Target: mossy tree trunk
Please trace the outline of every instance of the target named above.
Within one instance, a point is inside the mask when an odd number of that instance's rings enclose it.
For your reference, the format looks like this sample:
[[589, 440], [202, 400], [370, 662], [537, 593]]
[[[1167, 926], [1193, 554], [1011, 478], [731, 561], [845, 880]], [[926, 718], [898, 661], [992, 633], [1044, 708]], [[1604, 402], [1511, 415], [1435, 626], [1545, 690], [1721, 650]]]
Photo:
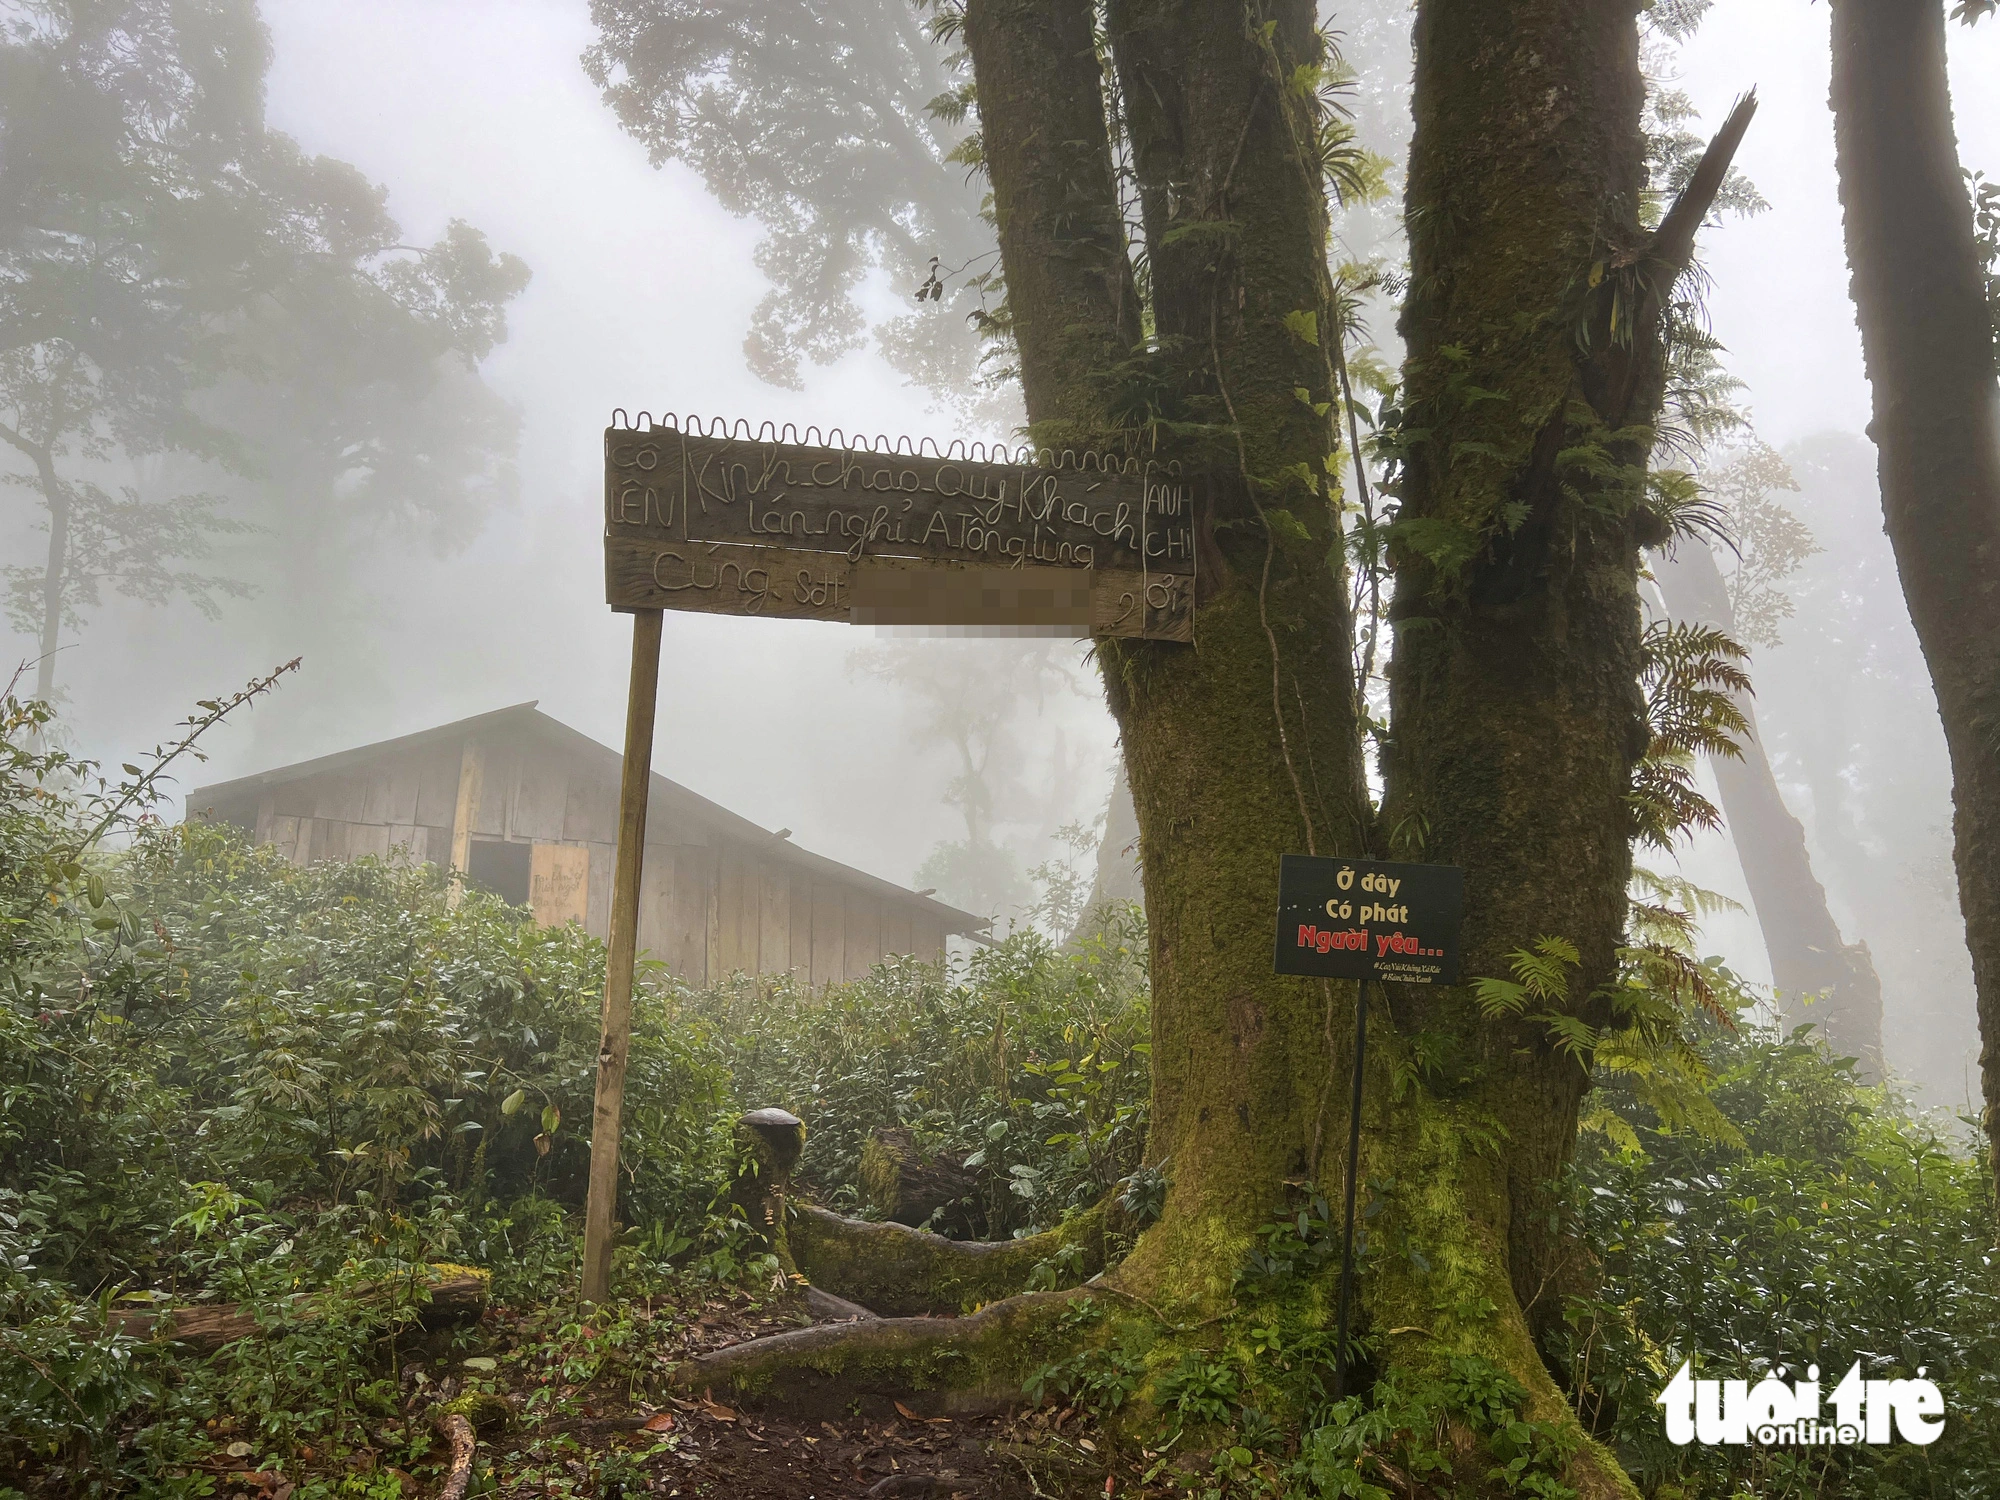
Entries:
[[[1100, 444], [1154, 440], [1194, 476], [1200, 496], [1195, 644], [1099, 642], [1136, 808], [1153, 953], [1152, 1161], [1171, 1170], [1164, 1212], [1110, 1276], [1110, 1290], [1212, 1344], [1233, 1341], [1234, 1279], [1258, 1231], [1314, 1190], [1339, 1201], [1355, 987], [1271, 974], [1278, 855], [1392, 855], [1468, 867], [1468, 973], [1504, 976], [1511, 952], [1554, 934], [1579, 947], [1578, 997], [1613, 977], [1630, 867], [1630, 769], [1644, 748], [1636, 577], [1640, 547], [1664, 534], [1644, 511], [1642, 475], [1661, 389], [1660, 307], [1721, 172], [1709, 164], [1656, 236], [1640, 229], [1642, 83], [1633, 4], [1427, 0], [1419, 9], [1418, 136], [1410, 201], [1417, 280], [1404, 330], [1411, 346], [1406, 536], [1396, 595], [1395, 722], [1382, 818], [1369, 806], [1355, 694], [1332, 411], [1327, 213], [1316, 90], [1325, 49], [1306, 0], [1109, 0], [1100, 35], [1090, 0], [967, 0], [965, 23], [1028, 415], [1039, 439]], [[1559, 1316], [1566, 1248], [1551, 1226], [1550, 1182], [1568, 1161], [1587, 1073], [1535, 1024], [1488, 1021], [1460, 990], [1403, 993], [1371, 1017], [1370, 1103], [1361, 1172], [1383, 1187], [1361, 1291], [1385, 1363], [1440, 1371], [1454, 1354], [1482, 1354], [1522, 1383], [1535, 1419], [1574, 1424], [1532, 1336]], [[1586, 1445], [1570, 1479], [1590, 1494], [1632, 1493], [1614, 1459]], [[1301, 1291], [1292, 1314], [1331, 1329], [1332, 1275]], [[1136, 227], [1120, 202], [1113, 143], [1131, 166]]]
[[[1471, 975], [1506, 975], [1512, 953], [1548, 936], [1573, 943], [1581, 961], [1569, 984], [1585, 1022], [1603, 1023], [1592, 995], [1615, 974], [1631, 865], [1631, 770], [1647, 744], [1639, 686], [1638, 489], [1661, 385], [1658, 334], [1639, 328], [1614, 341], [1599, 308], [1609, 291], [1647, 300], [1641, 77], [1632, 4], [1431, 0], [1417, 17], [1414, 134], [1406, 201], [1413, 281], [1404, 310], [1406, 459], [1393, 607], [1392, 742], [1384, 757], [1386, 826], [1396, 854], [1465, 866], [1468, 904], [1461, 951]], [[1456, 1116], [1496, 1138], [1479, 1211], [1505, 1256], [1515, 1294], [1538, 1333], [1560, 1318], [1567, 1252], [1547, 1189], [1570, 1157], [1587, 1073], [1536, 1021], [1482, 1019], [1464, 989], [1397, 996], [1398, 1028], [1434, 1039], [1440, 1096]]]
[[[1220, 441], [1181, 440], [1206, 479], [1208, 532], [1195, 646], [1100, 646], [1131, 772], [1154, 943], [1154, 1157], [1173, 1167], [1166, 1212], [1118, 1274], [1168, 1307], [1221, 1304], [1252, 1230], [1284, 1207], [1288, 1183], [1335, 1187], [1345, 1167], [1326, 1145], [1354, 992], [1269, 975], [1276, 855], [1285, 850], [1362, 853], [1375, 841], [1360, 774], [1336, 509], [1329, 502], [1328, 360], [1311, 334], [1329, 327], [1325, 213], [1311, 100], [1294, 82], [1321, 58], [1309, 6], [1119, 0], [1108, 12], [1120, 121], [1128, 133], [1151, 276], [1154, 405]], [[1586, 997], [1614, 973], [1630, 866], [1630, 768], [1644, 749], [1635, 568], [1647, 527], [1639, 484], [1661, 389], [1657, 285], [1678, 274], [1640, 228], [1642, 90], [1631, 5], [1434, 3], [1419, 12], [1418, 131], [1410, 200], [1417, 281], [1408, 316], [1412, 424], [1433, 429], [1410, 450], [1406, 514], [1431, 520], [1432, 557], [1409, 545], [1399, 577], [1396, 711], [1384, 853], [1466, 865], [1472, 898], [1466, 948], [1472, 973], [1505, 974], [1512, 950], [1562, 935], [1584, 956], [1574, 993]], [[1376, 1270], [1369, 1293], [1427, 1331], [1430, 1350], [1476, 1349], [1501, 1359], [1554, 1417], [1562, 1404], [1537, 1360], [1522, 1309], [1544, 1326], [1559, 1316], [1563, 1248], [1550, 1226], [1549, 1183], [1568, 1160], [1587, 1074], [1536, 1026], [1484, 1021], [1461, 992], [1397, 996], [1393, 1031], [1443, 1043], [1443, 1069], [1372, 1133], [1365, 1170], [1407, 1186], [1392, 1206], [1438, 1279]], [[1072, 7], [1068, 54], [1029, 60], [1053, 7], [974, 0], [967, 21], [1030, 413], [1037, 425], [1077, 431], [1132, 408], [1136, 360], [1117, 345], [1117, 306], [1100, 297], [1101, 372], [1071, 407], [1050, 402], [1033, 371], [1070, 353], [1039, 334], [1026, 278], [1082, 259], [1009, 215], [1036, 192], [1013, 174], [1065, 108], [1061, 134], [1109, 164], [1083, 5]], [[1633, 299], [1615, 340], [1604, 307], [1613, 287]], [[1623, 259], [1596, 295], [1591, 269]]]
[[1832, 9], [1832, 102], [1848, 258], [1874, 407], [1869, 433], [1876, 444], [1883, 511], [1910, 613], [1931, 674], [1952, 767], [1955, 863], [1980, 1018], [1986, 1131], [2000, 1173], [2000, 405], [1992, 312], [1986, 300], [1972, 211], [1958, 161], [1947, 76], [1944, 0], [1837, 0]]

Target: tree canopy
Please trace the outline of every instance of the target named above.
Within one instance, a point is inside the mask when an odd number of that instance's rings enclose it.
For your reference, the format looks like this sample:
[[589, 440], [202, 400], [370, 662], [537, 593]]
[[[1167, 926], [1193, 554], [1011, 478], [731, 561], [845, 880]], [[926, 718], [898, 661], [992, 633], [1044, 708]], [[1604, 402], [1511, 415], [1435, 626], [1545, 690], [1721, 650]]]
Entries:
[[434, 246], [410, 247], [385, 209], [386, 193], [345, 163], [307, 155], [263, 118], [269, 39], [253, 5], [228, 0], [38, 3], [8, 5], [0, 46], [0, 437], [27, 466], [8, 477], [38, 493], [49, 535], [42, 561], [7, 569], [9, 615], [40, 640], [40, 691], [52, 690], [58, 632], [78, 629], [106, 589], [155, 603], [181, 593], [212, 614], [220, 597], [245, 593], [245, 581], [196, 569], [217, 534], [291, 523], [339, 494], [344, 514], [456, 511], [494, 479], [511, 446], [512, 418], [489, 399], [467, 399], [477, 363], [505, 333], [504, 306], [527, 284], [524, 264], [489, 250], [479, 231], [455, 222]]

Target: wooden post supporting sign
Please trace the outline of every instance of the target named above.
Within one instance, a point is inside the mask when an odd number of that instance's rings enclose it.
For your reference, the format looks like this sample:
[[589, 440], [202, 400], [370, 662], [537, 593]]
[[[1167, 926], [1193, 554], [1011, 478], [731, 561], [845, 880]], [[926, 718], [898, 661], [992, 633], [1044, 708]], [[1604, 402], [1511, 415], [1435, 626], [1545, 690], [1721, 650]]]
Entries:
[[614, 1240], [623, 1095], [629, 1048], [631, 1004], [664, 614], [660, 609], [633, 610], [634, 627], [605, 990], [594, 1105], [586, 1218], [582, 1292], [584, 1300], [598, 1304], [608, 1299], [611, 1256]]

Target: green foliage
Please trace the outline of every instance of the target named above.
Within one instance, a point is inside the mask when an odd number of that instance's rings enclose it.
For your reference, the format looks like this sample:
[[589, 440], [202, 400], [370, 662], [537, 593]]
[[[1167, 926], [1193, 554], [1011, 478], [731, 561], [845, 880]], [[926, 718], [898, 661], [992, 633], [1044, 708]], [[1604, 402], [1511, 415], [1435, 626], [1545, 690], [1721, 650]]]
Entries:
[[1669, 852], [1677, 838], [1693, 829], [1720, 830], [1721, 814], [1695, 787], [1694, 767], [1698, 754], [1741, 758], [1737, 736], [1749, 734], [1749, 722], [1739, 702], [1751, 692], [1749, 676], [1742, 666], [1749, 653], [1723, 630], [1712, 626], [1680, 621], [1650, 621], [1641, 638], [1641, 685], [1646, 695], [1647, 751], [1634, 770], [1630, 796], [1638, 841]]
[[[534, 1321], [534, 1336], [500, 1362], [531, 1385], [530, 1420], [573, 1416], [580, 1389], [649, 1378], [644, 1299], [586, 1325], [573, 1316], [579, 1195], [603, 952], [575, 929], [549, 930], [476, 891], [452, 908], [434, 871], [390, 863], [293, 867], [226, 829], [138, 821], [158, 768], [129, 767], [117, 785], [40, 743], [41, 710], [10, 703], [0, 749], [0, 1474], [73, 1493], [161, 1492], [225, 1431], [260, 1465], [382, 1440], [401, 1404], [391, 1376], [418, 1339], [430, 1264], [448, 1259], [491, 1268], [493, 1298]], [[1618, 981], [1590, 1001], [1605, 1023], [1571, 1040], [1598, 1080], [1567, 1202], [1603, 1267], [1602, 1285], [1572, 1303], [1560, 1353], [1581, 1414], [1649, 1480], [1684, 1494], [1974, 1494], [2000, 1448], [2000, 1290], [1988, 1260], [1989, 1188], [1978, 1161], [1800, 1034], [1785, 1038], [1743, 1022], [1749, 1000], [1732, 974], [1690, 946], [1715, 898], [1678, 880], [1641, 874]], [[616, 1254], [625, 1287], [768, 1287], [778, 1267], [739, 1212], [714, 1212], [732, 1165], [729, 1125], [741, 1107], [785, 1104], [810, 1122], [802, 1185], [847, 1205], [866, 1132], [893, 1122], [973, 1162], [986, 1232], [1003, 1238], [1115, 1193], [1139, 1224], [1158, 1214], [1168, 1163], [1140, 1164], [1149, 1080], [1143, 933], [1115, 921], [1072, 953], [1028, 932], [978, 954], [959, 975], [904, 961], [824, 992], [746, 979], [689, 994], [656, 968], [641, 974], [628, 1100], [627, 1233]], [[1323, 1285], [1340, 1247], [1325, 1199], [1309, 1193], [1261, 1231], [1236, 1283], [1241, 1325], [1148, 1364], [1149, 1347], [1110, 1342], [1101, 1298], [1078, 1307], [1071, 1350], [1036, 1372], [1027, 1394], [1109, 1416], [1148, 1394], [1179, 1433], [1159, 1470], [1203, 1496], [1400, 1494], [1417, 1485], [1556, 1498], [1567, 1448], [1556, 1430], [1524, 1419], [1519, 1389], [1484, 1361], [1458, 1360], [1429, 1380], [1401, 1368], [1362, 1397], [1335, 1402]], [[1651, 1397], [1687, 1356], [1716, 1373], [1753, 1375], [1773, 1358], [1893, 1373], [1924, 1363], [1945, 1388], [1952, 1420], [1936, 1448], [1848, 1449], [1818, 1470], [1787, 1454], [1668, 1447]], [[200, 1361], [107, 1330], [115, 1310], [206, 1299], [244, 1304], [267, 1330]], [[1570, 945], [1546, 938], [1476, 993], [1491, 1014], [1582, 1027]], [[1424, 1259], [1433, 1250], [1393, 1231], [1396, 1183], [1370, 1182], [1360, 1256]], [[1052, 1256], [1035, 1284], [1072, 1284], [1080, 1267]], [[107, 826], [129, 835], [115, 856], [95, 842]], [[1356, 1338], [1363, 1375], [1380, 1334]]]
[[[1993, 320], [1996, 338], [2000, 338], [2000, 183], [1987, 180], [1984, 173], [1967, 173], [1973, 201], [1976, 249], [1979, 256], [1986, 293]], [[1993, 0], [1979, 0], [1982, 13], [1993, 8]]]
[[[1575, 1434], [1522, 1417], [1525, 1393], [1509, 1375], [1485, 1360], [1454, 1355], [1441, 1376], [1420, 1379], [1400, 1370], [1376, 1386], [1367, 1399], [1351, 1398], [1334, 1406], [1306, 1433], [1291, 1473], [1301, 1493], [1352, 1500], [1388, 1500], [1421, 1484], [1433, 1493], [1471, 1493], [1489, 1486], [1493, 1493], [1565, 1500], [1575, 1494], [1560, 1478], [1575, 1447]], [[1454, 1451], [1446, 1434], [1452, 1424], [1483, 1440], [1476, 1456]]]
[[[1736, 1129], [1734, 1144], [1675, 1128], [1618, 1077], [1606, 1078], [1606, 1095], [1629, 1133], [1586, 1135], [1572, 1179], [1576, 1220], [1603, 1263], [1602, 1287], [1570, 1304], [1560, 1350], [1581, 1415], [1626, 1458], [1644, 1488], [1695, 1496], [1953, 1496], [1993, 1493], [2000, 1485], [2000, 1283], [1990, 1250], [1990, 1178], [1980, 1157], [1855, 1077], [1853, 1059], [1832, 1057], [1806, 1026], [1788, 1035], [1756, 1025], [1732, 1034], [1711, 1025], [1703, 1042], [1715, 1105]], [[1687, 1357], [1703, 1378], [1759, 1378], [1774, 1364], [1818, 1364], [1831, 1382], [1859, 1357], [1869, 1378], [1892, 1378], [1924, 1365], [1946, 1394], [1946, 1435], [1935, 1445], [1770, 1450], [1668, 1445], [1653, 1398]]]
[[1338, 1263], [1342, 1244], [1332, 1222], [1332, 1211], [1324, 1196], [1314, 1191], [1295, 1213], [1278, 1217], [1258, 1228], [1255, 1240], [1234, 1280], [1239, 1295], [1264, 1284], [1282, 1283]]
[[1135, 1171], [1143, 1145], [1149, 1082], [1142, 931], [1115, 919], [1069, 953], [1030, 929], [974, 954], [961, 979], [910, 960], [890, 960], [866, 979], [827, 991], [742, 979], [687, 999], [688, 1012], [706, 1021], [741, 1102], [790, 1108], [809, 1124], [798, 1175], [837, 1209], [857, 1211], [861, 1147], [872, 1129], [898, 1124], [911, 1129], [925, 1151], [959, 1156], [980, 1175], [973, 1222], [991, 1239], [1055, 1224], [1065, 1211], [1097, 1203]]
[[1057, 1325], [1086, 1345], [1063, 1359], [1040, 1367], [1025, 1380], [1023, 1390], [1030, 1403], [1038, 1405], [1052, 1398], [1101, 1418], [1117, 1411], [1135, 1394], [1144, 1378], [1143, 1361], [1123, 1349], [1089, 1343], [1090, 1331], [1102, 1315], [1094, 1302], [1083, 1302], [1064, 1315]]

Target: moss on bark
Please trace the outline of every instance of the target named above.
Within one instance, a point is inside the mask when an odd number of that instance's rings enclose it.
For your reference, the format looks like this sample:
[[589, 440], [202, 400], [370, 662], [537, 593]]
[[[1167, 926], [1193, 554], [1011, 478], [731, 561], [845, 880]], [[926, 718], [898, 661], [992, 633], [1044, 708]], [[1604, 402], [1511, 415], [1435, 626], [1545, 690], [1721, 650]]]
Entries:
[[1018, 1293], [1028, 1285], [1038, 1265], [1063, 1258], [1078, 1275], [1094, 1275], [1106, 1265], [1108, 1207], [1100, 1205], [1075, 1216], [1057, 1229], [1011, 1241], [965, 1243], [898, 1224], [848, 1219], [813, 1206], [794, 1206], [787, 1215], [787, 1242], [798, 1269], [813, 1285], [888, 1318], [934, 1314], [955, 1314]]
[[1036, 1365], [1067, 1346], [1058, 1319], [1077, 1297], [1075, 1293], [1048, 1292], [1015, 1297], [965, 1318], [902, 1317], [852, 1324], [824, 1325], [749, 1341], [684, 1363], [674, 1371], [674, 1382], [685, 1390], [709, 1389], [805, 1412], [886, 1414], [893, 1399], [922, 1411], [956, 1415], [993, 1411], [1020, 1404], [1023, 1380]]

